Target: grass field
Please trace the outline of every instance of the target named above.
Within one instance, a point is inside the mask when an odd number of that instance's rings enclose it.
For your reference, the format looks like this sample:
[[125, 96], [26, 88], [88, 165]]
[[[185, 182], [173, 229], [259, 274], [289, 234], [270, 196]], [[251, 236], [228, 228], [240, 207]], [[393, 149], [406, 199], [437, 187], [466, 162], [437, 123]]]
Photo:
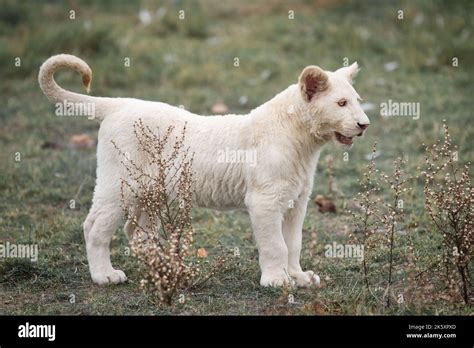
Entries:
[[[293, 1], [202, 1], [138, 2], [84, 1], [67, 3], [2, 0], [0, 15], [0, 95], [2, 106], [0, 110], [0, 242], [38, 244], [40, 257], [36, 263], [21, 259], [0, 259], [0, 314], [352, 314], [473, 314], [472, 307], [440, 297], [441, 285], [435, 282], [431, 301], [417, 301], [412, 294], [405, 294], [406, 301], [386, 309], [364, 291], [359, 262], [351, 259], [336, 259], [324, 257], [324, 244], [347, 243], [353, 220], [343, 209], [359, 190], [358, 180], [366, 168], [372, 144], [376, 141], [380, 152], [377, 163], [381, 170], [392, 172], [392, 162], [400, 155], [408, 160], [406, 170], [414, 174], [425, 158], [422, 143], [431, 144], [442, 136], [442, 120], [446, 119], [455, 143], [459, 146], [459, 161], [465, 163], [474, 161], [472, 111], [474, 60], [473, 22], [474, 3], [470, 1]], [[315, 64], [331, 71], [341, 67], [345, 59], [358, 62], [361, 69], [355, 86], [364, 99], [372, 125], [364, 138], [357, 138], [346, 162], [345, 150], [329, 144], [321, 156], [312, 197], [318, 194], [329, 195], [326, 154], [334, 158], [334, 180], [345, 197], [333, 198], [339, 211], [335, 214], [322, 214], [314, 203], [310, 202], [304, 227], [303, 268], [316, 270], [324, 281], [321, 289], [269, 289], [260, 287], [257, 254], [248, 217], [245, 213], [195, 209], [196, 246], [206, 248], [210, 258], [217, 254], [219, 242], [227, 249], [239, 248], [240, 256], [232, 257], [227, 270], [218, 274], [197, 291], [187, 295], [187, 301], [168, 307], [155, 307], [139, 289], [139, 276], [136, 259], [127, 253], [128, 241], [121, 231], [115, 234], [112, 244], [112, 263], [127, 273], [130, 282], [120, 286], [98, 287], [90, 281], [81, 226], [90, 207], [95, 177], [95, 149], [82, 149], [67, 145], [72, 135], [85, 133], [97, 139], [98, 123], [82, 118], [63, 118], [55, 116], [53, 107], [42, 94], [37, 82], [38, 68], [47, 57], [60, 53], [70, 53], [83, 58], [93, 69], [92, 95], [134, 97], [181, 105], [196, 113], [210, 114], [213, 105], [222, 101], [234, 113], [246, 113], [296, 81], [304, 66]], [[424, 261], [437, 254], [439, 241], [424, 212], [421, 181], [417, 181], [405, 204], [407, 222], [416, 221], [418, 227], [412, 230], [415, 245]], [[379, 105], [389, 100], [419, 103], [421, 112], [418, 121], [408, 117], [381, 118]], [[78, 75], [64, 71], [55, 78], [66, 88], [82, 92]], [[385, 269], [373, 263], [372, 271], [381, 280]], [[179, 20], [179, 10], [185, 10], [185, 20]], [[126, 58], [130, 58], [130, 67], [123, 65]], [[293, 304], [287, 300], [290, 294], [295, 298]], [[70, 200], [76, 201], [74, 209], [70, 208]], [[294, 19], [289, 19], [289, 11], [294, 11]], [[69, 18], [74, 9], [75, 19]]]

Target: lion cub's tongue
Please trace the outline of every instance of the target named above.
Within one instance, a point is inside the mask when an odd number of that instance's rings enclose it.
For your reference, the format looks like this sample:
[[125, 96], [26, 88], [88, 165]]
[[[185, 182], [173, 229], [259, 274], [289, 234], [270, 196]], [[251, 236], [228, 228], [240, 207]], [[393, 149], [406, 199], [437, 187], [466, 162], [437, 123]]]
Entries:
[[339, 133], [337, 135], [338, 141], [342, 143], [343, 144], [347, 145], [351, 145], [352, 143], [352, 139], [351, 137], [347, 137]]

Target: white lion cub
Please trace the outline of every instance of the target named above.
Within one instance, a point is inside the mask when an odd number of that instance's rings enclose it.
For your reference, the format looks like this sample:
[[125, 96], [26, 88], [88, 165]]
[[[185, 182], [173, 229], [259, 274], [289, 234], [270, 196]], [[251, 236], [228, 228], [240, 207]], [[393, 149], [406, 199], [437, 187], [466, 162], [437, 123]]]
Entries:
[[[93, 106], [93, 117], [100, 122], [99, 139], [97, 153], [97, 177], [92, 206], [84, 224], [84, 232], [91, 278], [97, 284], [120, 283], [127, 279], [123, 271], [112, 268], [109, 246], [113, 234], [122, 219], [120, 180], [127, 175], [120, 161], [120, 156], [111, 141], [137, 161], [147, 161], [138, 151], [137, 140], [133, 132], [133, 123], [140, 119], [152, 128], [164, 132], [170, 124], [178, 128], [186, 124], [186, 144], [194, 154], [195, 201], [200, 206], [222, 209], [243, 208], [248, 210], [258, 250], [261, 272], [260, 285], [265, 286], [280, 286], [294, 280], [299, 287], [319, 283], [319, 277], [309, 270], [305, 271], [300, 267], [300, 254], [302, 246], [302, 227], [313, 182], [313, 178], [322, 146], [330, 140], [351, 147], [354, 136], [360, 136], [369, 125], [369, 120], [359, 104], [360, 97], [351, 84], [358, 71], [357, 62], [334, 72], [325, 71], [317, 66], [308, 66], [301, 73], [297, 84], [293, 84], [267, 102], [245, 115], [201, 116], [164, 103], [125, 98], [93, 97], [64, 90], [55, 83], [53, 75], [56, 70], [66, 68], [78, 71], [82, 76], [83, 83], [89, 91], [92, 75], [91, 69], [85, 62], [75, 56], [62, 54], [49, 58], [41, 67], [39, 74], [39, 85], [50, 101], [56, 103]], [[222, 161], [222, 151], [242, 151], [255, 154], [252, 161]]]

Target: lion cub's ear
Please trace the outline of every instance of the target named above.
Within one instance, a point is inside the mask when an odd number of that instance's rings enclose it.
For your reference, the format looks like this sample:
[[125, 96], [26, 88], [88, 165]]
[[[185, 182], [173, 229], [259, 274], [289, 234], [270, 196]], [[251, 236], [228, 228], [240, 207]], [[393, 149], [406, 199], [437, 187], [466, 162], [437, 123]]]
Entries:
[[353, 83], [353, 81], [357, 75], [360, 69], [359, 70], [358, 63], [356, 62], [351, 65], [347, 67], [345, 67], [338, 69], [335, 73], [343, 75], [352, 85]]
[[309, 102], [319, 93], [327, 89], [329, 85], [328, 76], [325, 71], [320, 68], [316, 66], [307, 66], [302, 72], [299, 78], [299, 85], [304, 99]]

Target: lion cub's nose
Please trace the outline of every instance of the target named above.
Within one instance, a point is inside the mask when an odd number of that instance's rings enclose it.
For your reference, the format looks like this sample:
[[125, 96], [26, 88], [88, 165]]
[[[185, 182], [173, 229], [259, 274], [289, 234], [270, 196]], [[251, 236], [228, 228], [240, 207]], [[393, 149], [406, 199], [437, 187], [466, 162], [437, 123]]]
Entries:
[[363, 130], [364, 130], [369, 126], [368, 122], [367, 124], [362, 124], [358, 122], [357, 125]]

